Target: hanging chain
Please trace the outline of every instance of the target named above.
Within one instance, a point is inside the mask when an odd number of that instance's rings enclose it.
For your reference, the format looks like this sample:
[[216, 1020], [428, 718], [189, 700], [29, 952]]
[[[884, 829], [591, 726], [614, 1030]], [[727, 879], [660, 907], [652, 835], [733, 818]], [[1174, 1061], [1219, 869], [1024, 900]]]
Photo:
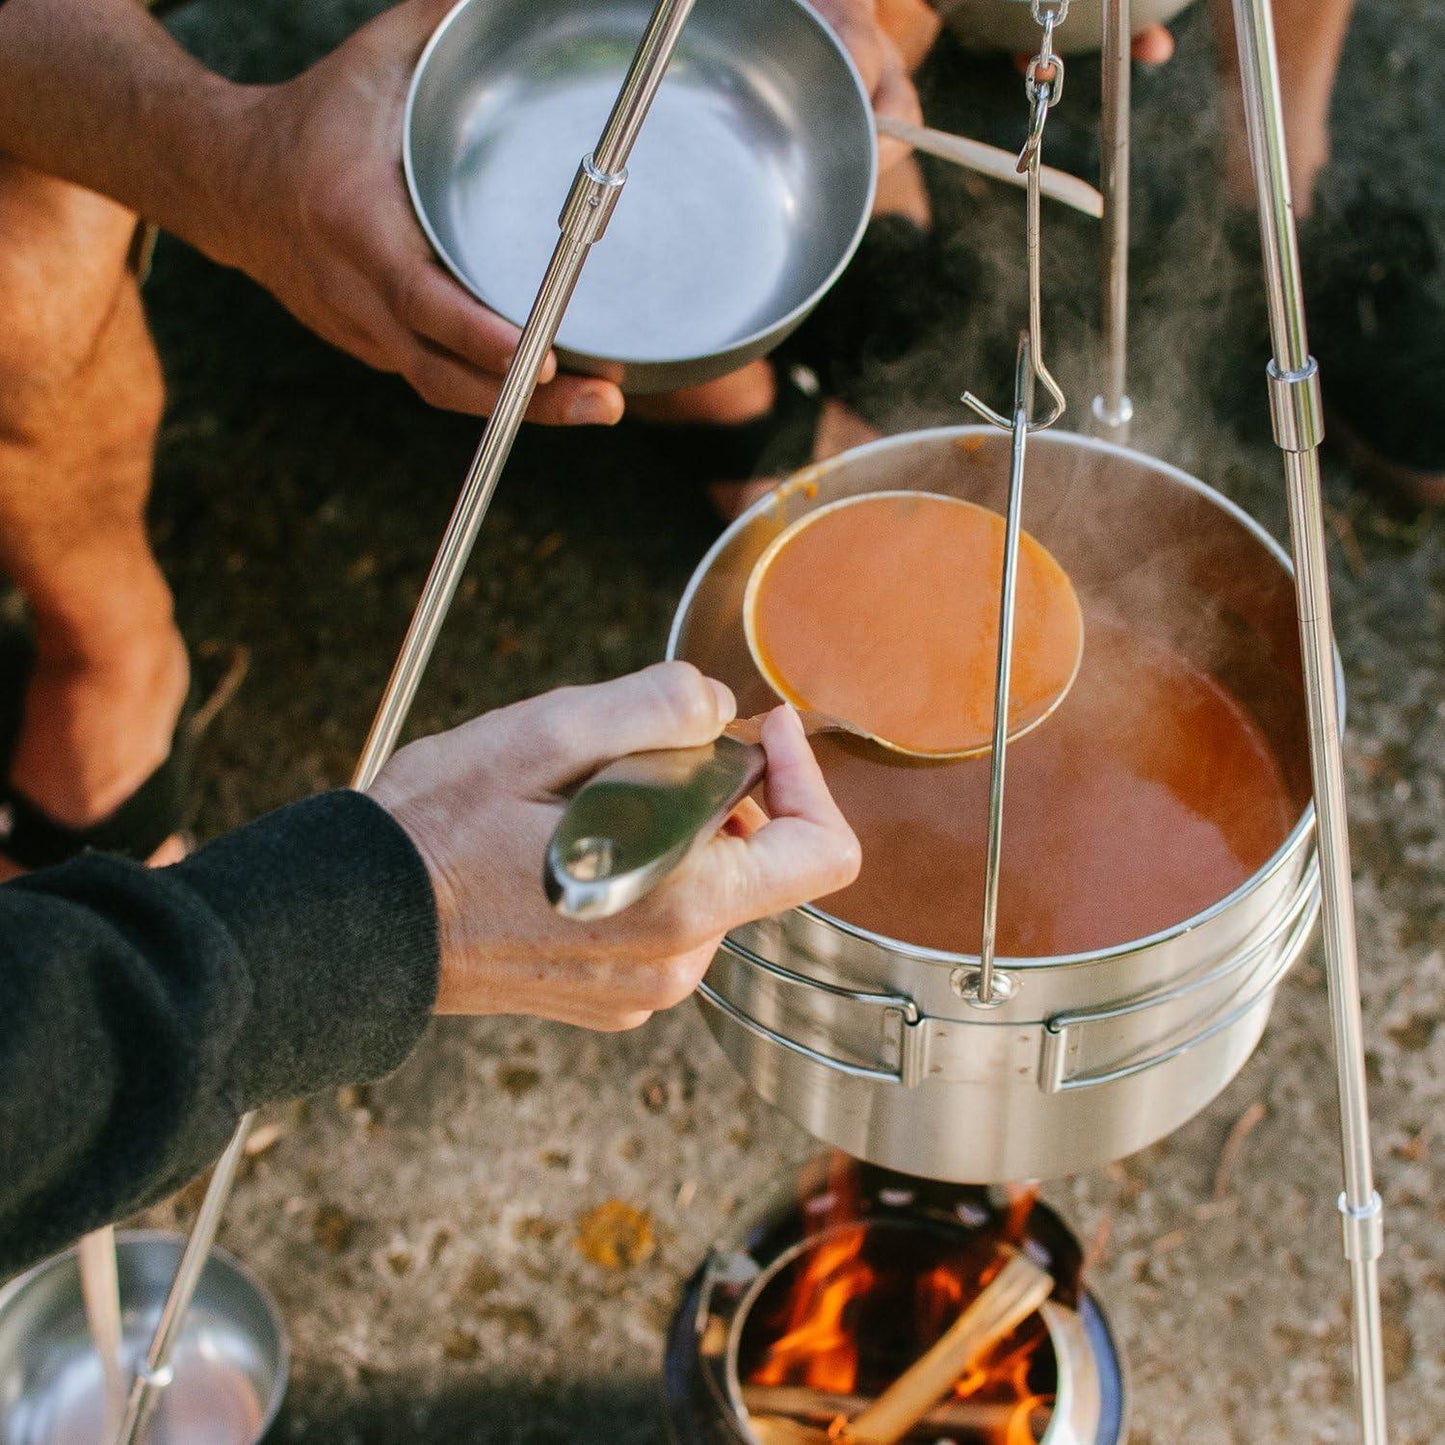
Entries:
[[[1031, 0], [1031, 11], [1043, 34], [1039, 52], [1029, 61], [1025, 73], [1025, 89], [1030, 107], [1028, 133], [1018, 161], [1018, 170], [1027, 179], [1025, 235], [1029, 301], [1029, 326], [1032, 375], [1047, 391], [1051, 405], [1043, 418], [1029, 417], [1029, 431], [1043, 430], [1058, 421], [1066, 407], [1066, 397], [1044, 361], [1042, 312], [1041, 199], [1041, 154], [1043, 137], [1050, 109], [1062, 98], [1065, 78], [1065, 62], [1053, 49], [1054, 29], [1067, 18], [1070, 0]], [[987, 421], [1004, 430], [1013, 431], [1015, 419], [1000, 414], [969, 391], [961, 399]]]
[[1070, 0], [1032, 0], [1031, 8], [1033, 16], [1044, 32], [1039, 51], [1029, 62], [1025, 71], [1025, 88], [1030, 104], [1030, 121], [1027, 139], [1018, 164], [1019, 173], [1025, 173], [1038, 155], [1049, 109], [1063, 98], [1065, 67], [1064, 60], [1053, 51], [1054, 29], [1067, 18]]

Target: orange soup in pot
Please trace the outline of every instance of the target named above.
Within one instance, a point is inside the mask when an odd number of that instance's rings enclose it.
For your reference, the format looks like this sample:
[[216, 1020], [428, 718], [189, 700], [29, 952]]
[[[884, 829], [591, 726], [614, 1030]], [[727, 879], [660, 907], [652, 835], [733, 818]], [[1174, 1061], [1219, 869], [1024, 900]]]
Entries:
[[[998, 944], [999, 956], [1044, 957], [1099, 950], [1137, 940], [1188, 919], [1224, 898], [1266, 863], [1287, 837], [1301, 810], [1260, 727], [1222, 683], [1166, 644], [1086, 605], [1084, 660], [1073, 689], [1050, 718], [1009, 746], [1002, 846]], [[975, 952], [979, 944], [990, 769], [987, 756], [946, 763], [889, 762], [867, 744], [823, 735], [814, 744], [829, 786], [862, 840], [864, 860], [859, 880], [821, 905], [832, 916], [892, 938], [944, 951]]]

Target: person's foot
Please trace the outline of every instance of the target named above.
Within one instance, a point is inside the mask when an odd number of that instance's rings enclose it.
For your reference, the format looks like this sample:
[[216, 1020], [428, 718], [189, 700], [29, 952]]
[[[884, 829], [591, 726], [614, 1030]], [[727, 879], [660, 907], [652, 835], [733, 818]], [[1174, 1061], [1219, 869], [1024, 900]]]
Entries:
[[[721, 446], [728, 440], [737, 441], [736, 455], [721, 461], [723, 476], [706, 481], [707, 494], [717, 515], [729, 521], [775, 484], [778, 478], [753, 475], [754, 463], [763, 460], [743, 453], [760, 452], [757, 433], [779, 406], [780, 382], [772, 360], [759, 359], [713, 382], [667, 394], [635, 399], [631, 407], [634, 417], [659, 429], [657, 434], [710, 450], [708, 440]], [[738, 475], [727, 475], [730, 463], [737, 466]], [[761, 442], [766, 447], [770, 437]]]
[[[829, 398], [824, 401], [819, 413], [809, 461], [815, 463], [824, 461], [843, 452], [879, 439], [883, 434], [839, 399]], [[771, 494], [786, 477], [780, 474], [709, 489], [715, 510], [724, 521], [732, 521], [761, 499]]]
[[819, 383], [804, 367], [789, 368], [781, 380], [772, 362], [758, 362], [718, 384], [643, 400], [643, 420], [666, 428], [752, 428], [779, 415], [779, 390], [808, 394], [812, 405], [786, 408], [794, 414], [780, 421], [770, 445], [765, 446], [761, 459], [762, 474], [707, 483], [707, 492], [716, 514], [724, 521], [731, 521], [773, 490], [799, 465], [820, 461], [879, 437], [880, 433], [838, 399], [813, 397]]
[[1445, 506], [1445, 414], [1439, 402], [1445, 391], [1445, 308], [1441, 295], [1445, 257], [1420, 217], [1408, 208], [1366, 194], [1334, 213], [1324, 210], [1301, 234], [1311, 348], [1319, 362], [1327, 416], [1326, 439], [1340, 448], [1362, 478], [1411, 507]]
[[[41, 627], [7, 779], [13, 789], [63, 828], [85, 828], [111, 816], [168, 758], [189, 682], [189, 666], [183, 641], [173, 624], [127, 635], [108, 651], [81, 651], [52, 637]], [[173, 834], [148, 860], [157, 864], [175, 861], [185, 853], [183, 839]], [[22, 871], [0, 849], [0, 879]]]

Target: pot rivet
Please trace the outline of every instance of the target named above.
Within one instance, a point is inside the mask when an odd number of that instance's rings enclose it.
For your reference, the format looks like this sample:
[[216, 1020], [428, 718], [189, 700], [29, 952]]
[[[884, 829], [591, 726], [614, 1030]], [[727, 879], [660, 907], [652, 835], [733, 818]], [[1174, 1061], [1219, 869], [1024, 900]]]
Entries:
[[980, 970], [975, 967], [961, 967], [954, 970], [950, 976], [950, 986], [955, 995], [977, 1008], [992, 1009], [1009, 1002], [1016, 996], [1019, 986], [1016, 976], [994, 970], [992, 996], [986, 1004], [979, 997]]

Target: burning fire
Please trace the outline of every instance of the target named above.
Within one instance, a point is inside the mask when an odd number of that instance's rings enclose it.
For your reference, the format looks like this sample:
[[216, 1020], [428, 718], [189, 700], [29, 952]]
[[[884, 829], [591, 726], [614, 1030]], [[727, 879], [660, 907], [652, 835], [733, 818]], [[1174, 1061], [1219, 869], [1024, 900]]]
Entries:
[[849, 1321], [850, 1305], [867, 1294], [874, 1280], [874, 1270], [860, 1257], [868, 1230], [862, 1224], [844, 1226], [815, 1247], [792, 1295], [788, 1331], [773, 1344], [752, 1382], [763, 1385], [802, 1384], [819, 1392], [853, 1394], [858, 1374], [858, 1338]]
[[[822, 1412], [845, 1399], [860, 1407], [888, 1386], [938, 1339], [1003, 1266], [999, 1245], [1023, 1240], [1035, 1196], [1015, 1195], [1006, 1216], [969, 1237], [962, 1247], [933, 1233], [873, 1226], [857, 1219], [857, 1192], [840, 1186], [797, 1263], [782, 1306], [769, 1311], [775, 1336], [745, 1378], [748, 1386], [773, 1387], [796, 1398], [800, 1390], [817, 1393]], [[944, 1435], [966, 1445], [1034, 1445], [1047, 1422], [1054, 1397], [1029, 1378], [1049, 1335], [1041, 1319], [1035, 1314], [956, 1380], [950, 1397], [906, 1438], [934, 1440]], [[826, 1433], [836, 1441], [847, 1441], [847, 1414], [835, 1410]], [[965, 1401], [978, 1409], [952, 1409], [946, 1427], [942, 1415]]]

